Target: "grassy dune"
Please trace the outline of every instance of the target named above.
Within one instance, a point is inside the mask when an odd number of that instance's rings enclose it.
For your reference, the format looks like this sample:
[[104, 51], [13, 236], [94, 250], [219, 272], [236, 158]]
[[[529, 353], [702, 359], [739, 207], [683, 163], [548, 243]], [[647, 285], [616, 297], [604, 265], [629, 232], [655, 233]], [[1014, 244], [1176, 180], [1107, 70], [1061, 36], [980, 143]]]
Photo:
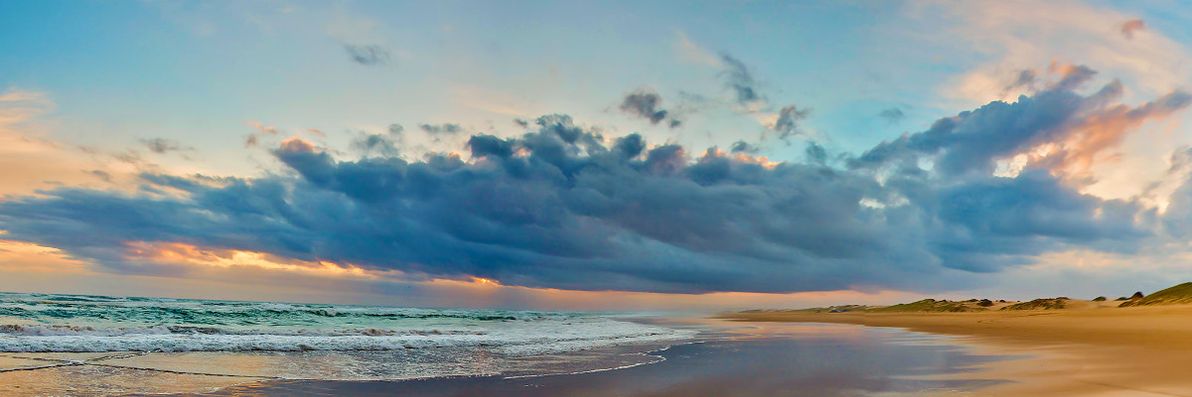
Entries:
[[1192, 303], [1192, 282], [1187, 282], [1159, 291], [1147, 296], [1137, 299], [1131, 299], [1122, 303], [1119, 307], [1145, 306], [1160, 305], [1187, 304]]

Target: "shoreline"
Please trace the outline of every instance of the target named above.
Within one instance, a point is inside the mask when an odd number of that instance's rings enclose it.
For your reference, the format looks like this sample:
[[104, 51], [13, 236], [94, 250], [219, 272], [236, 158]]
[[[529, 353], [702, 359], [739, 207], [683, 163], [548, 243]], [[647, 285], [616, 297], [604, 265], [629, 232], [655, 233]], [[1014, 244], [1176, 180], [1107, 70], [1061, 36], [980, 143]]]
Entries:
[[[676, 344], [653, 352], [664, 359], [648, 364], [594, 371], [525, 377], [495, 375], [465, 378], [351, 382], [310, 380], [274, 380], [233, 386], [202, 396], [311, 396], [334, 395], [374, 396], [409, 395], [432, 397], [479, 395], [499, 397], [543, 397], [566, 396], [601, 397], [674, 397], [728, 395], [747, 397], [880, 395], [891, 396], [955, 395], [1000, 382], [992, 379], [974, 379], [971, 369], [1000, 358], [970, 353], [966, 346], [938, 336], [906, 331], [892, 332], [851, 325], [821, 324], [805, 326], [790, 323], [740, 327], [731, 334], [702, 341]], [[907, 337], [924, 343], [905, 343]]]
[[896, 328], [957, 337], [957, 341], [969, 344], [980, 354], [1010, 355], [1022, 358], [990, 363], [979, 368], [978, 376], [1012, 382], [982, 388], [966, 395], [985, 396], [1021, 395], [1052, 396], [1192, 396], [1192, 378], [1188, 378], [1186, 368], [1192, 367], [1192, 305], [1122, 308], [1097, 307], [1076, 309], [955, 313], [815, 313], [807, 311], [761, 311], [723, 314], [716, 318], [743, 322], [824, 323]]
[[[812, 395], [843, 396], [861, 392], [886, 396], [954, 395], [1001, 382], [997, 379], [975, 378], [972, 369], [1001, 358], [976, 353], [950, 338], [916, 332], [873, 329], [861, 326], [832, 324], [746, 324], [705, 318], [698, 320], [709, 334], [705, 337], [646, 350], [630, 349], [622, 351], [623, 365], [573, 371], [564, 369], [576, 363], [573, 353], [543, 362], [550, 371], [527, 377], [502, 374], [404, 379], [348, 380], [219, 375], [213, 368], [269, 368], [281, 362], [267, 359], [272, 354], [154, 353], [129, 354], [107, 353], [0, 353], [0, 357], [36, 357], [60, 361], [60, 365], [45, 370], [0, 372], [0, 394], [19, 396], [64, 395], [91, 395], [100, 390], [123, 395], [233, 396], [238, 395], [283, 396], [359, 395], [364, 396], [415, 395], [431, 397], [467, 395], [516, 396], [657, 397], [661, 396], [728, 395], [751, 397], [795, 396], [804, 391], [814, 391]], [[311, 357], [293, 363], [322, 366], [330, 363]], [[659, 358], [655, 360], [639, 360], [640, 356]]]

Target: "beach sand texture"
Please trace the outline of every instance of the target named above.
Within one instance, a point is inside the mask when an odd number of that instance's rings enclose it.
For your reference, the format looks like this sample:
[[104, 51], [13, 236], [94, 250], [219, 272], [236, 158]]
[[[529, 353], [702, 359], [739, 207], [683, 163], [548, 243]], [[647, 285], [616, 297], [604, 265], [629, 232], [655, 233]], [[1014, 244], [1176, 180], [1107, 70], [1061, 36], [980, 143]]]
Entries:
[[995, 362], [985, 365], [980, 374], [991, 379], [1005, 379], [1011, 382], [963, 394], [982, 396], [1192, 396], [1192, 304], [1117, 307], [1123, 302], [1070, 300], [1064, 309], [1014, 310], [996, 310], [1011, 303], [1004, 303], [981, 312], [884, 312], [858, 311], [834, 313], [810, 310], [772, 311], [754, 311], [729, 314], [724, 317], [737, 321], [839, 323], [902, 328], [916, 331], [959, 336], [981, 352], [1002, 355], [1021, 355], [1024, 359]]

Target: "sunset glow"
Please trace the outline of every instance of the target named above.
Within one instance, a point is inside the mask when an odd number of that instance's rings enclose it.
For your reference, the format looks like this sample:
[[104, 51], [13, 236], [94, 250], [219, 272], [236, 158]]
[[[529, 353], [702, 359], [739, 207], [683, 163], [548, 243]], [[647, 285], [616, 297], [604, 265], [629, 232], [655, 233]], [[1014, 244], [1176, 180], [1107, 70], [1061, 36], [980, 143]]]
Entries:
[[[82, 4], [85, 21], [33, 1], [1, 6], [9, 37], [36, 35], [45, 46], [0, 39], [0, 145], [0, 263], [14, 288], [56, 272], [103, 277], [104, 283], [71, 282], [79, 293], [134, 286], [147, 276], [168, 282], [259, 287], [262, 300], [318, 284], [338, 302], [416, 301], [439, 306], [711, 308], [884, 301], [913, 296], [967, 296], [986, 291], [1072, 293], [1064, 281], [1072, 274], [1106, 283], [1115, 276], [1157, 288], [1175, 281], [1169, 270], [1183, 266], [1192, 162], [1188, 132], [1192, 59], [1182, 24], [1145, 5], [1059, 2], [1032, 5], [1040, 12], [1024, 14], [1014, 2], [817, 4], [675, 11], [662, 6], [568, 4], [461, 7], [363, 1], [335, 5], [299, 2], [197, 5], [184, 11], [167, 4]], [[547, 26], [530, 34], [510, 20], [475, 19], [482, 8], [497, 16], [589, 15], [588, 28], [629, 15], [653, 21], [609, 38], [590, 37], [578, 26]], [[710, 25], [700, 22], [704, 12], [742, 17]], [[398, 22], [393, 15], [424, 15], [421, 20]], [[124, 25], [127, 20], [144, 21], [143, 31]]]

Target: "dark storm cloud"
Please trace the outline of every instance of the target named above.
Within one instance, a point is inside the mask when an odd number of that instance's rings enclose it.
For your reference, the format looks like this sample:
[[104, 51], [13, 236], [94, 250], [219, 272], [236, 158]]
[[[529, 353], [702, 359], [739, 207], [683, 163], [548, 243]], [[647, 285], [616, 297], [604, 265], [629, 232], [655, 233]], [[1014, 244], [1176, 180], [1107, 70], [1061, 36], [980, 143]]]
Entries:
[[724, 69], [723, 74], [726, 80], [726, 85], [733, 91], [737, 103], [743, 105], [749, 105], [758, 102], [765, 101], [759, 91], [758, 85], [749, 69], [744, 63], [728, 54], [721, 54], [721, 60], [724, 65]]
[[370, 66], [385, 64], [390, 60], [390, 53], [386, 48], [376, 45], [355, 45], [345, 44], [343, 47], [352, 61], [361, 65]]
[[778, 292], [856, 288], [947, 289], [972, 280], [961, 276], [1024, 264], [1040, 253], [1076, 247], [1122, 251], [1133, 249], [1151, 233], [1156, 220], [1132, 201], [1106, 200], [1082, 194], [1041, 167], [1029, 167], [1014, 177], [994, 177], [989, 171], [995, 157], [1065, 134], [1069, 126], [1091, 117], [1136, 113], [1145, 114], [1185, 107], [1186, 97], [1167, 97], [1136, 108], [1112, 107], [1113, 87], [1083, 97], [1059, 85], [1012, 104], [996, 102], [936, 122], [930, 129], [882, 144], [848, 160], [848, 168], [830, 167], [826, 150], [813, 143], [806, 148], [807, 161], [772, 164], [747, 155], [757, 150], [747, 143], [734, 144], [730, 156], [714, 149], [692, 151], [676, 144], [649, 145], [640, 134], [606, 138], [560, 114], [540, 117], [529, 132], [512, 138], [476, 134], [467, 140], [468, 159], [440, 153], [414, 162], [384, 155], [345, 160], [302, 140], [289, 139], [272, 151], [289, 172], [253, 178], [211, 178], [145, 174], [141, 193], [65, 188], [0, 201], [0, 229], [9, 231], [5, 238], [52, 246], [120, 272], [155, 272], [124, 251], [127, 241], [180, 242], [201, 246], [258, 251], [289, 258], [332, 261], [433, 277], [483, 276], [511, 285], [573, 289], [678, 292], [739, 291]]

